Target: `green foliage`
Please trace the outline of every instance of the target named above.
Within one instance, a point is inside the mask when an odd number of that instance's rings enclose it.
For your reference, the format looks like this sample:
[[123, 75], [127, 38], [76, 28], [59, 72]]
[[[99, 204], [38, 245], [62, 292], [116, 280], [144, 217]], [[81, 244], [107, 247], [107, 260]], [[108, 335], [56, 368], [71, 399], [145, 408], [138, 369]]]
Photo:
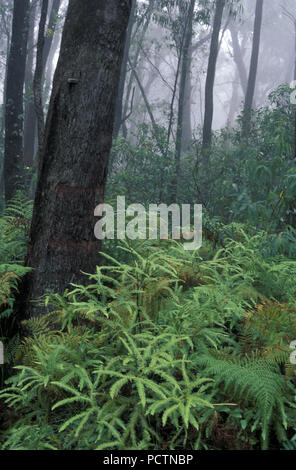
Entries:
[[51, 295], [46, 301], [53, 311], [44, 317], [27, 320], [23, 325], [28, 333], [16, 350], [15, 374], [7, 380], [7, 386], [0, 393], [0, 397], [14, 413], [13, 424], [3, 426], [2, 440], [4, 449], [158, 449], [164, 446], [170, 449], [233, 448], [244, 449], [268, 448], [278, 442], [277, 446], [288, 446], [292, 430], [296, 426], [295, 399], [295, 367], [289, 363], [289, 345], [295, 330], [295, 263], [277, 254], [268, 258], [260, 251], [267, 235], [259, 233], [250, 236], [242, 225], [216, 226], [223, 234], [223, 247], [216, 246], [214, 223], [208, 225], [210, 238], [198, 252], [184, 250], [181, 243], [173, 240], [123, 242], [117, 249], [122, 253], [121, 261], [106, 254], [107, 265], [98, 267], [86, 286], [75, 285], [63, 295]]
[[[31, 203], [20, 193], [0, 217], [0, 338], [5, 341], [5, 365], [14, 363], [15, 369], [0, 392], [0, 400], [5, 408], [1, 422], [0, 441], [3, 449], [242, 449], [292, 449], [295, 445], [296, 414], [295, 409], [296, 368], [290, 361], [290, 342], [296, 339], [296, 280], [295, 163], [293, 159], [293, 122], [294, 110], [289, 101], [290, 90], [284, 84], [271, 94], [269, 105], [253, 112], [252, 137], [246, 146], [240, 139], [240, 121], [235, 129], [224, 129], [214, 135], [210, 168], [203, 168], [200, 161], [200, 135], [193, 141], [191, 148], [181, 156], [179, 203], [204, 203], [203, 245], [198, 251], [185, 251], [181, 243], [174, 240], [136, 240], [123, 242], [119, 245], [113, 240], [105, 240], [104, 255], [105, 263], [89, 276], [87, 285], [74, 285], [62, 295], [52, 295], [44, 300], [52, 312], [40, 318], [32, 318], [22, 323], [26, 336], [20, 339], [15, 330], [14, 302], [19, 280], [29, 271], [24, 266], [31, 214]], [[121, 137], [114, 141], [106, 201], [112, 203], [116, 195], [125, 195], [128, 203], [170, 202], [171, 183], [175, 169], [173, 145], [167, 142], [166, 128], [151, 129], [143, 124], [130, 142]], [[182, 28], [179, 17], [174, 21], [164, 10], [163, 21], [173, 21], [175, 47]], [[176, 2], [163, 2], [164, 8]], [[206, 9], [201, 12], [207, 22]]]
[[[272, 233], [286, 231], [288, 226], [295, 226], [295, 161], [293, 157], [293, 137], [294, 107], [290, 103], [291, 88], [285, 83], [269, 95], [268, 105], [253, 112], [253, 116], [251, 137], [247, 144], [241, 142], [241, 120], [238, 120], [237, 127], [232, 129], [226, 128], [214, 134], [211, 155], [210, 171], [202, 166], [201, 157], [201, 135], [197, 134], [189, 150], [181, 156], [179, 184], [180, 192], [178, 203], [202, 203], [209, 219], [220, 219], [222, 223], [239, 222]], [[170, 202], [171, 183], [175, 170], [174, 150], [172, 146], [166, 147], [166, 131], [161, 127], [157, 140], [148, 125], [138, 126], [138, 134], [133, 137], [133, 143], [122, 138], [117, 139], [114, 144], [106, 197], [110, 200], [116, 195], [126, 195], [128, 203], [136, 202], [146, 204], [153, 202]], [[164, 156], [159, 148], [168, 148]]]
[[288, 387], [284, 377], [280, 373], [279, 369], [274, 363], [256, 359], [239, 359], [231, 354], [228, 358], [223, 360], [208, 356], [199, 359], [199, 363], [205, 367], [204, 372], [210, 376], [215, 377], [217, 387], [221, 386], [223, 393], [234, 400], [238, 401], [240, 405], [253, 406], [255, 411], [254, 416], [253, 431], [259, 425], [262, 431], [263, 449], [268, 449], [268, 442], [270, 422], [273, 422], [274, 426], [281, 426], [283, 436], [287, 439], [283, 429], [287, 429], [287, 417], [284, 405], [295, 408], [293, 389]]
[[[0, 340], [4, 342], [5, 346], [5, 361], [6, 367], [13, 362], [14, 355], [18, 340], [18, 336], [14, 311], [15, 294], [18, 292], [18, 284], [21, 279], [30, 269], [22, 265], [27, 251], [27, 245], [32, 209], [32, 202], [27, 199], [20, 191], [9, 204], [0, 217]], [[1, 367], [0, 380], [3, 383], [4, 371]]]

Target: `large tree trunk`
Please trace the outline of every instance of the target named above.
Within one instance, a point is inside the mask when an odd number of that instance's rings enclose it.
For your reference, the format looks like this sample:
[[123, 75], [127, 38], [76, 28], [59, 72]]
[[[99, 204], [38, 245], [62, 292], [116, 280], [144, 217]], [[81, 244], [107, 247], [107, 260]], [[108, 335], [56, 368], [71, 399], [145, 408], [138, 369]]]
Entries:
[[5, 197], [6, 201], [10, 200], [14, 195], [18, 187], [18, 181], [23, 165], [23, 96], [25, 76], [27, 45], [29, 18], [29, 8], [30, 4], [29, 0], [14, 0], [13, 20], [12, 27], [11, 43], [8, 63], [7, 76], [7, 83], [5, 107], [5, 138], [4, 171]]
[[70, 0], [63, 35], [59, 60], [55, 74], [52, 94], [48, 113], [43, 146], [39, 167], [39, 174], [31, 230], [27, 265], [35, 268], [25, 281], [24, 292], [26, 300], [22, 305], [27, 315], [40, 315], [44, 310], [29, 302], [48, 292], [63, 292], [70, 283], [86, 283], [88, 278], [81, 271], [93, 273], [97, 264], [101, 244], [94, 236], [94, 210], [97, 205], [103, 202], [109, 156], [112, 140], [115, 105], [126, 33], [131, 5], [131, 0]]
[[254, 26], [253, 41], [251, 59], [246, 96], [244, 107], [243, 116], [243, 137], [247, 137], [249, 135], [251, 124], [251, 113], [253, 105], [255, 88], [256, 83], [258, 63], [260, 43], [261, 31], [262, 20], [263, 14], [263, 0], [257, 0], [256, 5], [255, 17]]
[[213, 27], [207, 73], [205, 92], [205, 110], [203, 132], [202, 152], [203, 156], [203, 161], [206, 166], [208, 164], [212, 138], [212, 126], [214, 105], [213, 100], [214, 85], [219, 46], [219, 35], [221, 27], [223, 13], [225, 5], [225, 0], [216, 0], [215, 14]]

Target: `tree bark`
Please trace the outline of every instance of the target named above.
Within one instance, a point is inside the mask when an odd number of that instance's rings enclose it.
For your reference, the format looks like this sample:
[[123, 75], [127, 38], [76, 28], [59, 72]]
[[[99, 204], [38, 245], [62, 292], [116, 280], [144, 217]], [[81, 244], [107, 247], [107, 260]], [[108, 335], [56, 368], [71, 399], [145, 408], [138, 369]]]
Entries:
[[19, 177], [22, 172], [23, 162], [23, 96], [25, 76], [27, 45], [29, 18], [29, 8], [30, 4], [29, 0], [14, 0], [11, 42], [7, 73], [7, 83], [5, 109], [5, 141], [4, 166], [5, 201], [11, 200], [19, 186]]
[[33, 316], [42, 314], [45, 310], [30, 302], [49, 292], [62, 293], [70, 283], [87, 283], [88, 279], [82, 272], [95, 273], [101, 242], [94, 238], [94, 210], [97, 205], [103, 202], [109, 156], [112, 140], [116, 95], [118, 88], [126, 32], [131, 6], [131, 0], [70, 0], [62, 40], [60, 55], [55, 75], [45, 131], [44, 140], [39, 166], [39, 172], [31, 230], [27, 265], [34, 268], [25, 281], [24, 290], [23, 313]]
[[203, 156], [203, 161], [206, 166], [209, 162], [209, 160], [212, 138], [212, 126], [214, 105], [213, 104], [213, 97], [214, 85], [219, 46], [219, 35], [221, 27], [223, 13], [225, 5], [225, 0], [216, 0], [215, 14], [211, 42], [207, 73], [205, 92], [205, 110], [203, 132], [202, 152]]
[[248, 137], [250, 132], [251, 124], [251, 114], [253, 105], [255, 88], [256, 83], [258, 63], [260, 43], [261, 31], [263, 12], [263, 0], [257, 0], [256, 5], [253, 39], [251, 59], [248, 81], [246, 96], [244, 107], [243, 116], [243, 128], [242, 133], [244, 138]]

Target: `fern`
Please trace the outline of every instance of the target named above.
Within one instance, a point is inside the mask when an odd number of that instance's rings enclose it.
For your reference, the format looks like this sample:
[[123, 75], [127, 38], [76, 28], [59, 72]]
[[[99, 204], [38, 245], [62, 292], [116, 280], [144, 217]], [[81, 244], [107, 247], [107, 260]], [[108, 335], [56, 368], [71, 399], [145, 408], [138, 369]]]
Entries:
[[198, 363], [205, 368], [204, 373], [215, 378], [216, 386], [221, 386], [223, 391], [229, 399], [234, 399], [243, 404], [256, 407], [260, 417], [260, 424], [262, 432], [263, 448], [267, 448], [268, 444], [268, 439], [271, 421], [278, 419], [283, 427], [287, 429], [287, 418], [285, 410], [285, 405], [293, 406], [293, 396], [284, 378], [280, 373], [278, 367], [274, 364], [263, 360], [249, 359], [244, 358], [239, 360], [231, 358], [227, 360], [220, 360], [214, 357], [206, 356], [198, 359]]

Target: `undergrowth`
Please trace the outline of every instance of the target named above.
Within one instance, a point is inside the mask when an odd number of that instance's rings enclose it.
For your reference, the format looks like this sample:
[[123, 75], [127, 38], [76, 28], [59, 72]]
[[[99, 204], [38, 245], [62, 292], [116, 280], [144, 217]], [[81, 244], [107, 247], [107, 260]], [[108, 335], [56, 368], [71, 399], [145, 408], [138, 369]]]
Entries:
[[[196, 251], [185, 251], [181, 242], [136, 240], [106, 247], [105, 261], [90, 278], [87, 286], [74, 285], [62, 295], [52, 295], [45, 300], [52, 312], [44, 317], [26, 320], [23, 325], [29, 335], [13, 344], [14, 373], [10, 375], [0, 393], [0, 401], [4, 410], [0, 438], [3, 449], [39, 450], [44, 449], [254, 449], [292, 448], [296, 425], [295, 394], [296, 370], [290, 359], [290, 344], [296, 337], [296, 260], [287, 253], [284, 242], [270, 244], [271, 234], [252, 231], [242, 224], [225, 225], [207, 221], [203, 247]], [[1, 262], [8, 256], [11, 264], [3, 272], [0, 300], [2, 320], [6, 315], [13, 319], [13, 295], [17, 279], [23, 274], [21, 263], [24, 255], [25, 225], [16, 225], [17, 214], [6, 213], [0, 221], [5, 230]], [[10, 252], [9, 243], [16, 243], [17, 247]], [[10, 259], [8, 253], [16, 252], [18, 256]], [[10, 230], [17, 231], [12, 237]]]

